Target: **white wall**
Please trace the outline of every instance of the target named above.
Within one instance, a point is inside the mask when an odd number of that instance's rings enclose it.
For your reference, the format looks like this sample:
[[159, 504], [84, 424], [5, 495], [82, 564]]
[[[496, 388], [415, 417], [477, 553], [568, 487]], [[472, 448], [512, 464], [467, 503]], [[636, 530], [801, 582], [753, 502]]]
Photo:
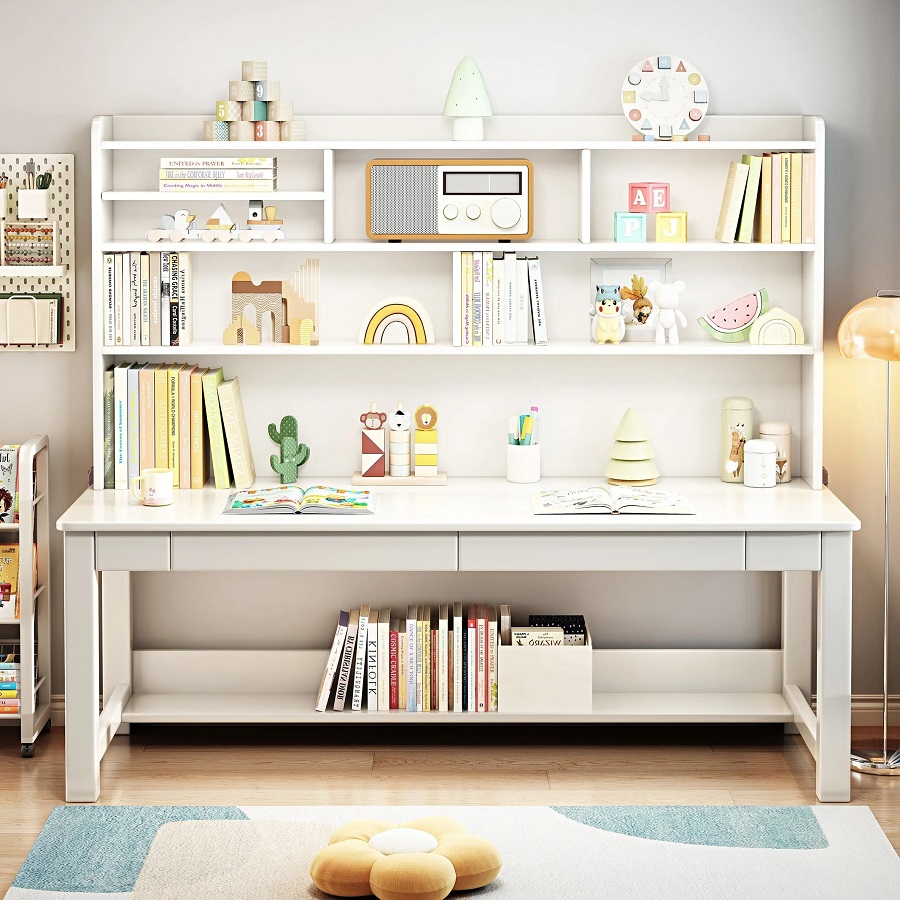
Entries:
[[[464, 54], [473, 54], [484, 73], [496, 114], [617, 114], [622, 76], [642, 55], [680, 53], [700, 67], [710, 84], [713, 112], [723, 114], [822, 114], [827, 128], [826, 316], [827, 372], [825, 457], [833, 488], [864, 520], [855, 550], [854, 691], [880, 691], [881, 474], [883, 463], [883, 370], [875, 365], [841, 361], [832, 350], [837, 324], [850, 305], [899, 279], [895, 220], [900, 183], [894, 165], [897, 128], [894, 56], [900, 24], [900, 8], [893, 0], [759, 1], [751, 5], [702, 0], [645, 0], [640, 4], [601, 2], [415, 2], [268, 3], [262, 6], [221, 0], [211, 8], [164, 0], [152, 3], [44, 0], [38, 16], [5, 15], [1, 42], [6, 73], [28, 72], [27, 90], [12, 73], [7, 76], [0, 140], [2, 150], [76, 153], [78, 269], [78, 350], [73, 354], [0, 355], [0, 377], [7, 385], [1, 438], [9, 440], [45, 430], [52, 440], [52, 512], [59, 515], [84, 487], [90, 460], [89, 268], [89, 123], [95, 113], [203, 113], [209, 111], [243, 58], [267, 59], [298, 114], [440, 113], [452, 69]], [[768, 580], [741, 577], [725, 591], [718, 582], [706, 584], [700, 598], [689, 581], [679, 581], [675, 593], [685, 604], [650, 598], [639, 614], [610, 608], [604, 621], [618, 640], [652, 646], [670, 638], [684, 645], [751, 638], [758, 647], [777, 642], [777, 617]], [[172, 600], [151, 611], [167, 579], [146, 577], [138, 587], [138, 643], [161, 641], [161, 622], [188, 599]], [[54, 540], [55, 691], [62, 691], [61, 541]], [[743, 611], [745, 628], [732, 635], [729, 621]], [[194, 585], [184, 580], [177, 588], [179, 598], [193, 597]], [[628, 577], [617, 583], [624, 596], [636, 582]], [[653, 581], [642, 583], [648, 594], [659, 594]], [[893, 685], [900, 691], [900, 652]], [[353, 592], [350, 578], [338, 590]], [[900, 613], [893, 636], [900, 642]], [[668, 619], [679, 627], [673, 638]]]

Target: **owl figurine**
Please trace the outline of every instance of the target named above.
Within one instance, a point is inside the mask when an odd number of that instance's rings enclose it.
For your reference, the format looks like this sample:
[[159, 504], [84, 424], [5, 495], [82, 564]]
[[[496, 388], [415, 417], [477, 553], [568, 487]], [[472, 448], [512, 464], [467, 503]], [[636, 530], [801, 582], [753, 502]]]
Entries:
[[598, 285], [596, 295], [591, 307], [591, 340], [599, 344], [609, 342], [617, 345], [622, 339], [625, 333], [625, 323], [619, 285]]

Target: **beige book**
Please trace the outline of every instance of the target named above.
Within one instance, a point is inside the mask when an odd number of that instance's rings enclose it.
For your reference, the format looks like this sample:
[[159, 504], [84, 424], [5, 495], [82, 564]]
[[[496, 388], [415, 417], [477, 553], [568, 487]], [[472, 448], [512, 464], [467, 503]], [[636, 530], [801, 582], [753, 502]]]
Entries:
[[781, 154], [771, 153], [772, 163], [772, 196], [771, 243], [778, 244], [782, 243], [781, 231], [782, 223], [781, 206]]
[[154, 394], [155, 366], [151, 364], [146, 364], [139, 371], [139, 468], [155, 468], [155, 398]]
[[764, 154], [762, 158], [759, 190], [755, 223], [755, 241], [762, 243], [772, 243], [772, 154]]
[[210, 370], [197, 367], [192, 371], [190, 379], [190, 488], [199, 489], [204, 487], [208, 479], [209, 471], [206, 441], [204, 403], [202, 383], [202, 377]]
[[727, 243], [734, 243], [750, 166], [736, 161], [730, 163], [727, 179], [715, 235], [716, 240]]
[[168, 447], [168, 363], [161, 363], [156, 368], [154, 374], [154, 402], [155, 468], [169, 468]]
[[167, 375], [168, 379], [167, 416], [168, 462], [167, 467], [173, 470], [173, 484], [175, 488], [180, 488], [180, 458], [179, 435], [180, 427], [179, 404], [179, 375], [185, 364], [176, 364], [168, 369]]
[[191, 376], [199, 367], [186, 365], [180, 370], [179, 379], [179, 487], [186, 490], [191, 488]]
[[802, 212], [802, 163], [803, 153], [791, 153], [790, 199], [791, 243], [801, 244]]
[[816, 158], [815, 153], [804, 153], [802, 157], [801, 242], [805, 244], [811, 244], [815, 243], [816, 165]]
[[256, 477], [255, 469], [244, 411], [237, 377], [219, 383], [218, 390], [224, 431], [232, 466], [235, 487], [239, 490], [250, 488]]
[[790, 208], [791, 186], [791, 170], [792, 162], [790, 153], [783, 153], [781, 157], [781, 177], [780, 186], [781, 208], [781, 243], [791, 243], [791, 221]]

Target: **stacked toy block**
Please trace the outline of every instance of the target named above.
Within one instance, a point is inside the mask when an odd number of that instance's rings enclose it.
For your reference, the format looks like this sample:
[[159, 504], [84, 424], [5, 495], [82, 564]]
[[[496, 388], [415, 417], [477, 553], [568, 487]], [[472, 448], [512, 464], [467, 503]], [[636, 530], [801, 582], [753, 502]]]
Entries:
[[280, 82], [269, 80], [267, 61], [242, 61], [242, 79], [229, 81], [228, 99], [216, 101], [216, 119], [204, 122], [204, 140], [217, 141], [300, 141], [305, 139], [305, 121], [293, 119], [293, 103], [289, 100], [281, 100]]
[[436, 428], [423, 429], [416, 428], [414, 434], [414, 475], [419, 476], [438, 476], [438, 432]]
[[670, 183], [641, 182], [629, 184], [629, 201], [628, 212], [614, 212], [614, 241], [619, 242], [647, 242], [647, 222], [649, 214], [655, 215], [655, 236], [657, 242], [687, 242], [687, 211], [670, 211]]

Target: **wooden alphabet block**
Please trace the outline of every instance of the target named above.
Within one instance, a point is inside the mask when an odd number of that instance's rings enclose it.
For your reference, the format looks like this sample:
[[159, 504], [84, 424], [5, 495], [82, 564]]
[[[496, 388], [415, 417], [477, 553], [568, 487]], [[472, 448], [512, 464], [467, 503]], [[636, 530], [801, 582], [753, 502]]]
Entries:
[[245, 101], [254, 99], [254, 83], [249, 81], [229, 81], [229, 100], [236, 101]]
[[228, 123], [229, 129], [229, 139], [233, 141], [254, 141], [254, 123], [249, 121], [237, 121]]
[[667, 212], [656, 215], [656, 241], [661, 242], [687, 242], [687, 212]]
[[268, 75], [267, 70], [267, 61], [242, 61], [242, 80], [251, 82], [267, 80]]
[[646, 242], [646, 227], [647, 217], [646, 213], [614, 212], [614, 241], [619, 242]]
[[216, 101], [216, 116], [217, 120], [227, 122], [241, 120], [241, 103], [237, 101], [226, 100]]
[[649, 202], [650, 206], [648, 211], [652, 213], [669, 212], [670, 204], [670, 183], [654, 183], [652, 182], [647, 184]]
[[293, 119], [293, 102], [290, 100], [270, 100], [268, 103], [268, 121], [284, 122]]
[[271, 101], [280, 100], [280, 82], [276, 81], [260, 80], [253, 83], [253, 99], [260, 101]]
[[276, 122], [260, 121], [254, 122], [254, 140], [259, 141], [276, 141], [280, 140], [280, 123]]
[[230, 126], [232, 123], [216, 120], [206, 120], [204, 123], [204, 140], [209, 141], [228, 141], [230, 136]]
[[302, 141], [306, 139], [306, 125], [305, 120], [299, 119], [294, 119], [290, 121], [284, 121], [280, 123], [280, 139], [283, 141]]

